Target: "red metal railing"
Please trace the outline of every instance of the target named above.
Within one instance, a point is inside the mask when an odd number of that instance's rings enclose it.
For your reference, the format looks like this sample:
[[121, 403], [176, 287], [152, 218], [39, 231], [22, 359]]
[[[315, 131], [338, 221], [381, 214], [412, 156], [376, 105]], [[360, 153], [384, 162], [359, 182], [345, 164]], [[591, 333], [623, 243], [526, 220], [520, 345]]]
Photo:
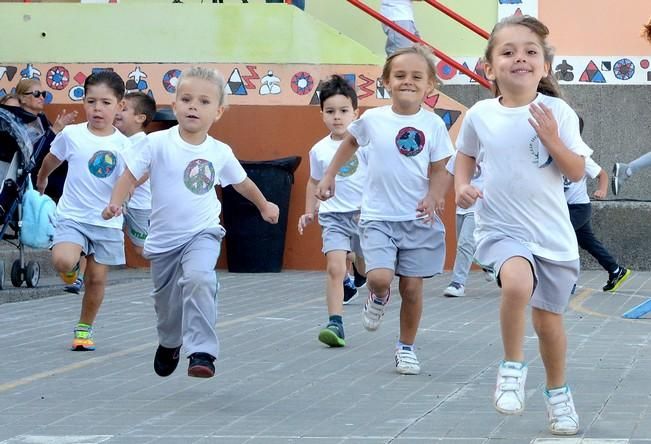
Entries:
[[[359, 0], [346, 0], [350, 3], [382, 23], [414, 42], [417, 42], [431, 49], [435, 56], [456, 69], [474, 80], [489, 90], [492, 86], [485, 78], [470, 70], [417, 36], [402, 28]], [[433, 0], [426, 0], [427, 3], [447, 14], [451, 11], [456, 17], [451, 17], [465, 26], [469, 23], [466, 19], [450, 10], [446, 7]], [[471, 29], [476, 32], [480, 31], [488, 35], [485, 31], [473, 24], [475, 29]], [[440, 8], [445, 8], [445, 11]]]

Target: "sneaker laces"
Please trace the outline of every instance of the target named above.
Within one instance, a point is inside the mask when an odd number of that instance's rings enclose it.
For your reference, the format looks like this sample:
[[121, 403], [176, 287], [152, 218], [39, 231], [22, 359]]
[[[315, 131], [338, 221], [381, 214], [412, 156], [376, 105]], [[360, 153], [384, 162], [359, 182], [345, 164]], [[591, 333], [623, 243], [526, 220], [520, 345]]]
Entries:
[[517, 369], [510, 367], [505, 367], [501, 367], [499, 372], [500, 378], [499, 389], [503, 392], [518, 392], [520, 385], [520, 380], [523, 375], [522, 369]]
[[419, 362], [413, 350], [409, 349], [400, 349], [396, 351], [395, 360], [396, 358], [396, 365], [405, 364], [411, 366], [419, 366]]

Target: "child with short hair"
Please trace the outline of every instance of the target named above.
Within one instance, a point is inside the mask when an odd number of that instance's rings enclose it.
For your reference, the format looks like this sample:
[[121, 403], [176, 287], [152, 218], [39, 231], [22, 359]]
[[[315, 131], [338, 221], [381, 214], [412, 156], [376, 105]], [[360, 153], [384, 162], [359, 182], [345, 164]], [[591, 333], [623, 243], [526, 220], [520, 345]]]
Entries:
[[152, 209], [149, 233], [145, 241], [144, 256], [150, 260], [154, 288], [153, 295], [156, 314], [159, 343], [154, 359], [154, 370], [159, 376], [166, 377], [173, 373], [177, 366], [182, 344], [189, 359], [188, 376], [206, 378], [214, 376], [214, 361], [218, 356], [219, 344], [215, 327], [217, 315], [216, 297], [218, 292], [216, 265], [225, 231], [219, 220], [221, 206], [215, 191], [215, 185], [233, 185], [236, 191], [256, 205], [263, 219], [271, 223], [278, 223], [279, 210], [276, 205], [267, 201], [255, 184], [249, 179], [229, 146], [209, 136], [208, 131], [224, 112], [224, 78], [215, 70], [197, 66], [185, 70], [178, 81], [173, 108], [178, 122], [177, 126], [150, 134], [143, 149], [129, 151], [125, 157], [126, 169], [114, 188], [110, 202], [101, 214], [106, 220], [121, 215], [123, 204], [138, 178], [148, 173], [151, 181]]
[[371, 332], [378, 329], [390, 297], [390, 287], [395, 274], [399, 276], [399, 291], [402, 298], [400, 314], [400, 334], [394, 357], [397, 373], [414, 375], [420, 373], [420, 366], [414, 346], [422, 312], [423, 298], [423, 279], [441, 273], [445, 256], [445, 229], [440, 219], [450, 178], [445, 169], [446, 161], [454, 151], [446, 126], [439, 116], [421, 107], [425, 99], [434, 89], [436, 84], [436, 62], [430, 50], [418, 44], [398, 50], [386, 60], [382, 75], [384, 85], [391, 93], [391, 105], [369, 110], [349, 125], [347, 133], [316, 191], [317, 198], [327, 200], [335, 195], [335, 175], [360, 146], [368, 145], [368, 161], [367, 178], [363, 194], [360, 220], [361, 244], [365, 256], [369, 296], [363, 308], [363, 326]]
[[[343, 323], [343, 305], [351, 300], [345, 300], [345, 290], [342, 286], [342, 281], [349, 280], [347, 269], [347, 254], [354, 251], [357, 262], [357, 270], [363, 272], [362, 253], [359, 241], [358, 221], [365, 178], [366, 161], [363, 148], [359, 156], [355, 154], [336, 172], [337, 196], [318, 205], [318, 221], [322, 228], [323, 252], [326, 256], [327, 266], [326, 299], [329, 317], [327, 326], [320, 331], [318, 337], [319, 341], [332, 347], [341, 347], [345, 345], [345, 339]], [[358, 116], [356, 91], [341, 76], [335, 75], [322, 84], [320, 90], [320, 104], [323, 121], [331, 133], [313, 146], [309, 153], [310, 165], [310, 176], [306, 188], [306, 204], [304, 214], [299, 217], [298, 231], [302, 235], [306, 226], [314, 221], [317, 211], [316, 186], [323, 176], [346, 133], [347, 126]]]
[[[572, 181], [580, 180], [585, 172], [585, 160], [592, 152], [580, 137], [578, 115], [559, 97], [560, 91], [551, 68], [553, 53], [547, 42], [548, 28], [537, 19], [529, 16], [510, 16], [496, 24], [490, 36], [485, 53], [485, 73], [493, 83], [496, 98], [480, 101], [467, 111], [457, 141], [458, 152], [455, 169], [456, 204], [466, 209], [477, 201], [475, 238], [477, 242], [475, 257], [478, 262], [496, 271], [498, 284], [502, 290], [500, 318], [504, 356], [499, 366], [493, 402], [497, 412], [509, 415], [522, 413], [525, 406], [525, 384], [527, 373], [523, 347], [526, 321], [525, 311], [528, 303], [532, 306], [532, 318], [546, 375], [546, 382], [543, 396], [547, 410], [548, 426], [552, 434], [571, 435], [578, 433], [579, 420], [565, 374], [567, 342], [563, 324], [563, 313], [574, 290], [579, 274], [579, 252], [563, 191], [563, 175]], [[483, 191], [470, 184], [480, 152], [485, 154], [482, 166], [484, 177]]]
[[115, 116], [122, 105], [125, 86], [119, 75], [111, 71], [98, 71], [85, 79], [83, 107], [88, 121], [80, 124], [68, 125], [55, 137], [38, 173], [37, 188], [42, 194], [47, 186], [49, 174], [66, 160], [69, 166], [62, 196], [57, 205], [57, 221], [52, 250], [53, 265], [67, 284], [73, 283], [78, 276], [80, 259], [83, 254], [87, 261], [85, 276], [86, 291], [83, 296], [79, 321], [74, 330], [72, 350], [77, 351], [95, 350], [93, 335], [93, 325], [104, 297], [109, 266], [125, 264], [121, 216], [114, 220], [104, 220], [99, 213], [108, 204], [111, 191], [124, 168], [121, 153], [130, 146], [129, 140], [112, 126]]
[[[134, 150], [141, 150], [147, 141], [145, 129], [154, 118], [156, 111], [156, 104], [153, 98], [142, 92], [132, 92], [125, 95], [125, 103], [123, 108], [116, 116], [115, 127], [130, 139]], [[127, 207], [124, 212], [124, 226], [126, 234], [132, 243], [137, 254], [142, 256], [145, 240], [148, 234], [151, 211], [151, 192], [149, 178], [145, 177], [139, 181], [127, 203]]]

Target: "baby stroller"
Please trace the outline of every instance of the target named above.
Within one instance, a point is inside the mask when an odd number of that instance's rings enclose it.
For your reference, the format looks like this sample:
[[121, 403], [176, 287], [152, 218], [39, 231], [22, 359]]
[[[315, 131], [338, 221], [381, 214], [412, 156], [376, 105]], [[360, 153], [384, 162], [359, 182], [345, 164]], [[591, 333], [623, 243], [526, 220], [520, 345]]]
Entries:
[[[40, 265], [34, 261], [25, 262], [24, 249], [20, 234], [22, 223], [22, 201], [24, 193], [31, 184], [30, 172], [35, 168], [35, 160], [44, 146], [43, 130], [38, 117], [17, 107], [0, 105], [0, 238], [17, 247], [19, 251], [19, 258], [12, 263], [11, 272], [11, 282], [16, 287], [20, 287], [24, 281], [27, 287], [32, 288], [37, 286], [40, 278]], [[4, 261], [0, 260], [0, 289], [4, 289], [4, 278], [5, 272]], [[36, 140], [40, 141], [34, 146], [32, 142]]]

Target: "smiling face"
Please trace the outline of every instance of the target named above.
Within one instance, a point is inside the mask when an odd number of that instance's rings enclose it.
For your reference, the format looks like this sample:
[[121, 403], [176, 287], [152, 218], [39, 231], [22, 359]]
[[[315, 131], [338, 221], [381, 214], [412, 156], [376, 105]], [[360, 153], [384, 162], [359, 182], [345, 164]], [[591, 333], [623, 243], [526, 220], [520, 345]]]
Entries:
[[114, 125], [118, 130], [128, 137], [129, 137], [143, 130], [143, 124], [146, 119], [145, 114], [136, 114], [133, 100], [125, 99], [121, 110], [115, 115]]
[[544, 49], [540, 37], [527, 27], [520, 25], [505, 26], [494, 35], [494, 45], [488, 61], [484, 67], [488, 78], [496, 82], [502, 95], [506, 98], [514, 96], [520, 97], [529, 96], [535, 97], [536, 91], [541, 79], [549, 74], [550, 64], [545, 59]]
[[177, 88], [176, 100], [173, 104], [173, 108], [177, 119], [179, 123], [180, 133], [181, 137], [188, 142], [194, 144], [198, 144], [202, 142], [213, 123], [217, 121], [222, 115], [224, 108], [220, 103], [220, 99], [222, 93], [214, 82], [204, 79], [196, 77], [182, 78]]
[[97, 83], [99, 84], [90, 85], [86, 88], [84, 100], [83, 104], [89, 129], [94, 134], [100, 136], [111, 135], [114, 131], [113, 124], [115, 116], [122, 106], [122, 100], [118, 99], [113, 90], [106, 83]]
[[324, 123], [331, 133], [333, 140], [342, 140], [346, 132], [348, 125], [358, 116], [358, 111], [354, 109], [350, 98], [342, 94], [337, 94], [327, 98], [323, 103], [322, 115]]
[[388, 78], [383, 79], [385, 87], [390, 91], [393, 105], [391, 109], [398, 114], [413, 114], [419, 111], [421, 105], [426, 97], [434, 88], [434, 79], [430, 73], [429, 65], [422, 55], [414, 53], [406, 53], [397, 56], [391, 60], [391, 65]]

